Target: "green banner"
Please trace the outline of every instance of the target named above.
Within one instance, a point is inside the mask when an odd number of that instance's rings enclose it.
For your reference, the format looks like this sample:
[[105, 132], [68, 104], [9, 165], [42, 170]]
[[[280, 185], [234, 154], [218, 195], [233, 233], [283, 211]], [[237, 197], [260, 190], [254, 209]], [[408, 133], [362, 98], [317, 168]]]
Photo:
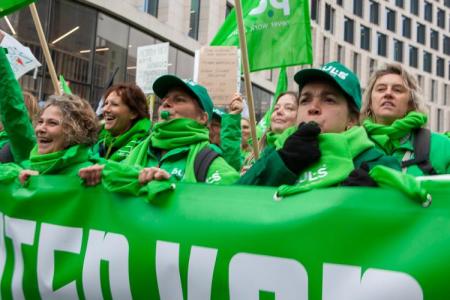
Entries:
[[[295, 65], [308, 64], [312, 64], [312, 47], [311, 30], [308, 0], [250, 0], [246, 1], [242, 1], [242, 6], [247, 42], [250, 70], [255, 71]], [[225, 45], [232, 46], [239, 46], [239, 36], [237, 28], [236, 14], [234, 8], [224, 22], [211, 42], [213, 46]]]
[[24, 6], [28, 5], [36, 0], [1, 0], [0, 3], [0, 17], [10, 14], [17, 10], [18, 10]]
[[428, 189], [433, 196], [433, 204], [426, 209], [393, 189], [344, 187], [316, 190], [275, 201], [273, 188], [236, 186], [217, 186], [198, 184], [178, 184], [175, 190], [162, 195], [155, 202], [147, 203], [144, 199], [106, 192], [102, 187], [84, 188], [78, 179], [59, 176], [33, 176], [27, 189], [15, 184], [0, 184], [0, 266], [2, 299], [197, 299], [315, 299], [319, 300], [354, 299], [448, 299], [450, 267], [450, 181], [430, 184]]

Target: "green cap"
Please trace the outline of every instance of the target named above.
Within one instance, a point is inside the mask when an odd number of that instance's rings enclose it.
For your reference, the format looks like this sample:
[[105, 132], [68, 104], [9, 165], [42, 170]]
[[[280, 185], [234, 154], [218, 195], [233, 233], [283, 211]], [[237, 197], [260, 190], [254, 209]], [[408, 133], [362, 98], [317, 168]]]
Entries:
[[156, 95], [161, 98], [165, 97], [169, 90], [176, 87], [181, 87], [185, 89], [195, 98], [196, 98], [201, 108], [208, 114], [208, 118], [211, 119], [213, 111], [213, 103], [208, 93], [206, 88], [191, 80], [184, 80], [174, 75], [163, 75], [156, 79], [153, 85], [153, 90]]
[[352, 99], [359, 111], [361, 107], [361, 90], [359, 81], [356, 75], [350, 70], [340, 63], [336, 61], [325, 64], [320, 68], [313, 68], [301, 70], [295, 74], [294, 79], [299, 85], [300, 90], [308, 83], [312, 81], [316, 81], [318, 79], [327, 79], [337, 84], [338, 87], [344, 92], [348, 99]]
[[222, 109], [215, 107], [213, 109], [213, 116], [211, 117], [216, 118], [220, 120], [222, 119], [222, 117], [225, 113]]

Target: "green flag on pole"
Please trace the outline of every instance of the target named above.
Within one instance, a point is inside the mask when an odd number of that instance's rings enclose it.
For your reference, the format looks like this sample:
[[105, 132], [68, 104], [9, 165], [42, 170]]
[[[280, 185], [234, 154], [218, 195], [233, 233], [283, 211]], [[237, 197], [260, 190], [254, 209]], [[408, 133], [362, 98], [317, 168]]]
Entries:
[[280, 94], [287, 91], [288, 87], [288, 80], [287, 76], [286, 69], [285, 67], [282, 67], [279, 74], [276, 91], [275, 92], [274, 97], [269, 109], [267, 110], [265, 114], [257, 126], [261, 129], [262, 133], [263, 132], [270, 126], [270, 121], [276, 101]]
[[[312, 48], [311, 31], [308, 0], [281, 0], [283, 1], [266, 0], [259, 1], [251, 0], [243, 1], [243, 12], [248, 48], [249, 62], [251, 71], [255, 71], [295, 65], [308, 64], [312, 64]], [[214, 46], [225, 45], [239, 45], [239, 38], [236, 21], [236, 14], [234, 9], [228, 16], [210, 44]]]
[[61, 88], [64, 94], [71, 95], [72, 95], [72, 92], [68, 84], [65, 80], [62, 74], [61, 74], [59, 78]]
[[17, 10], [18, 10], [24, 6], [28, 5], [33, 2], [35, 1], [33, 0], [1, 0], [0, 3], [0, 17], [6, 16], [7, 15]]

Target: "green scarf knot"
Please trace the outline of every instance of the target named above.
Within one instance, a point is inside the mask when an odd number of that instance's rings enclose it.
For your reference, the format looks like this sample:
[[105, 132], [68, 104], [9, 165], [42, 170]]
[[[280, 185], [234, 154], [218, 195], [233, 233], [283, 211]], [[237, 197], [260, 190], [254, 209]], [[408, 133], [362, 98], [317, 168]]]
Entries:
[[371, 139], [375, 141], [379, 147], [381, 147], [388, 155], [392, 154], [395, 150], [399, 148], [401, 144], [401, 139], [408, 135], [412, 130], [417, 129], [422, 127], [426, 124], [427, 120], [427, 116], [421, 113], [413, 111], [407, 114], [404, 118], [396, 120], [390, 125], [384, 125], [376, 123], [372, 120], [368, 119], [363, 122], [364, 127], [368, 133]]
[[29, 163], [29, 168], [37, 171], [41, 174], [57, 174], [63, 169], [70, 167], [74, 165], [89, 161], [89, 150], [88, 146], [84, 145], [75, 145], [63, 150], [46, 154], [38, 154], [38, 146], [37, 143], [30, 153], [30, 158], [28, 162], [23, 162], [26, 168]]

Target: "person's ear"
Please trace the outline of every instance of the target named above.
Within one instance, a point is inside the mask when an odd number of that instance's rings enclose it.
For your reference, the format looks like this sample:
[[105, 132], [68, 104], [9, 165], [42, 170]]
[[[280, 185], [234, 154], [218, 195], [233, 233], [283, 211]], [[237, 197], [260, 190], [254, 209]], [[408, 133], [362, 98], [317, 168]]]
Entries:
[[206, 112], [202, 111], [198, 119], [198, 122], [204, 125], [207, 125], [208, 121], [208, 114]]

